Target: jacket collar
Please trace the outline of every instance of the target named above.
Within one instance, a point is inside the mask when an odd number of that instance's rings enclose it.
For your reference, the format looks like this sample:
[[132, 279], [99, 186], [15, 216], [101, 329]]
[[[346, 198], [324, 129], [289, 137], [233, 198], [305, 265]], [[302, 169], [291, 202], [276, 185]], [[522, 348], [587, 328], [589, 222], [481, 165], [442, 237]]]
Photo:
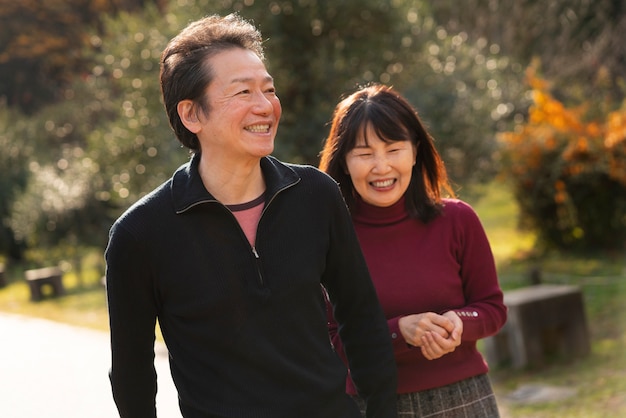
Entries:
[[[210, 202], [218, 202], [206, 189], [199, 174], [198, 167], [200, 159], [200, 154], [196, 153], [189, 162], [180, 167], [173, 175], [171, 185], [171, 191], [175, 212], [180, 214], [197, 205]], [[273, 157], [268, 156], [261, 159], [260, 163], [262, 172], [266, 183], [266, 202], [269, 203], [277, 193], [300, 182], [300, 177], [292, 168]]]

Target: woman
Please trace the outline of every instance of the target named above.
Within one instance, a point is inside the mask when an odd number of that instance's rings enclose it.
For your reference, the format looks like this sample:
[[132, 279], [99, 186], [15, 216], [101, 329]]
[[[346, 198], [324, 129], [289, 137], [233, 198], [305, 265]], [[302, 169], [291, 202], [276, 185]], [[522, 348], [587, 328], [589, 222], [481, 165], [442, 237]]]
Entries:
[[[425, 129], [415, 109], [393, 88], [372, 84], [355, 92], [337, 105], [329, 134], [322, 151], [320, 167], [339, 183], [351, 213], [354, 225], [389, 325], [398, 372], [398, 400], [399, 416], [469, 416], [492, 417], [500, 415], [487, 374], [489, 368], [476, 347], [477, 340], [494, 334], [505, 324], [506, 312], [488, 239], [474, 210], [466, 203], [456, 199], [442, 197], [443, 192], [454, 195], [449, 185], [444, 165], [434, 145], [433, 139]], [[332, 342], [342, 356], [343, 348], [332, 313], [328, 313]], [[357, 394], [353, 382], [348, 378], [347, 392]]]

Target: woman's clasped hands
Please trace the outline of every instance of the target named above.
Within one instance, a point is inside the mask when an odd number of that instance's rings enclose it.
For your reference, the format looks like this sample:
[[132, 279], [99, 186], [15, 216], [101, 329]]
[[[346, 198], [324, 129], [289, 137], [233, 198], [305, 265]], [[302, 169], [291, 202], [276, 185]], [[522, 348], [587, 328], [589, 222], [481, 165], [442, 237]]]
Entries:
[[406, 342], [410, 345], [421, 348], [421, 351], [425, 358], [432, 360], [439, 358], [446, 354], [454, 351], [461, 343], [461, 339], [463, 331], [463, 323], [459, 316], [453, 311], [448, 311], [442, 315], [430, 312], [408, 315], [401, 318], [398, 323], [401, 332]]

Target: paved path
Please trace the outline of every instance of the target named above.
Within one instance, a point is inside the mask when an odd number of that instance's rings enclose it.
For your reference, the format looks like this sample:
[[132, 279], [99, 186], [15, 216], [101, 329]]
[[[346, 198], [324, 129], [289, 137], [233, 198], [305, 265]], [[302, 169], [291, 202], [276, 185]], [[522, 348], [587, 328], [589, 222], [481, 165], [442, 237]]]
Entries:
[[[0, 418], [113, 418], [119, 416], [113, 402], [107, 373], [110, 363], [109, 340], [108, 333], [79, 328], [45, 320], [0, 313]], [[180, 418], [175, 388], [170, 376], [166, 350], [163, 345], [157, 345], [155, 365], [158, 375], [157, 409], [159, 417]]]

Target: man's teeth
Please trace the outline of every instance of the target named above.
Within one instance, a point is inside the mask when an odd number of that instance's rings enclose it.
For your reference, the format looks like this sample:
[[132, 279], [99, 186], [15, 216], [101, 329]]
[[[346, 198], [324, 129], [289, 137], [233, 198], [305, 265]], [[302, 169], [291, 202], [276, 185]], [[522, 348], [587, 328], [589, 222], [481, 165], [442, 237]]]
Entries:
[[384, 188], [382, 187], [387, 187], [391, 186], [394, 182], [393, 178], [388, 180], [371, 182], [374, 187]]
[[250, 132], [267, 132], [269, 129], [269, 125], [267, 124], [263, 124], [265, 125], [254, 125], [246, 127], [245, 129]]

